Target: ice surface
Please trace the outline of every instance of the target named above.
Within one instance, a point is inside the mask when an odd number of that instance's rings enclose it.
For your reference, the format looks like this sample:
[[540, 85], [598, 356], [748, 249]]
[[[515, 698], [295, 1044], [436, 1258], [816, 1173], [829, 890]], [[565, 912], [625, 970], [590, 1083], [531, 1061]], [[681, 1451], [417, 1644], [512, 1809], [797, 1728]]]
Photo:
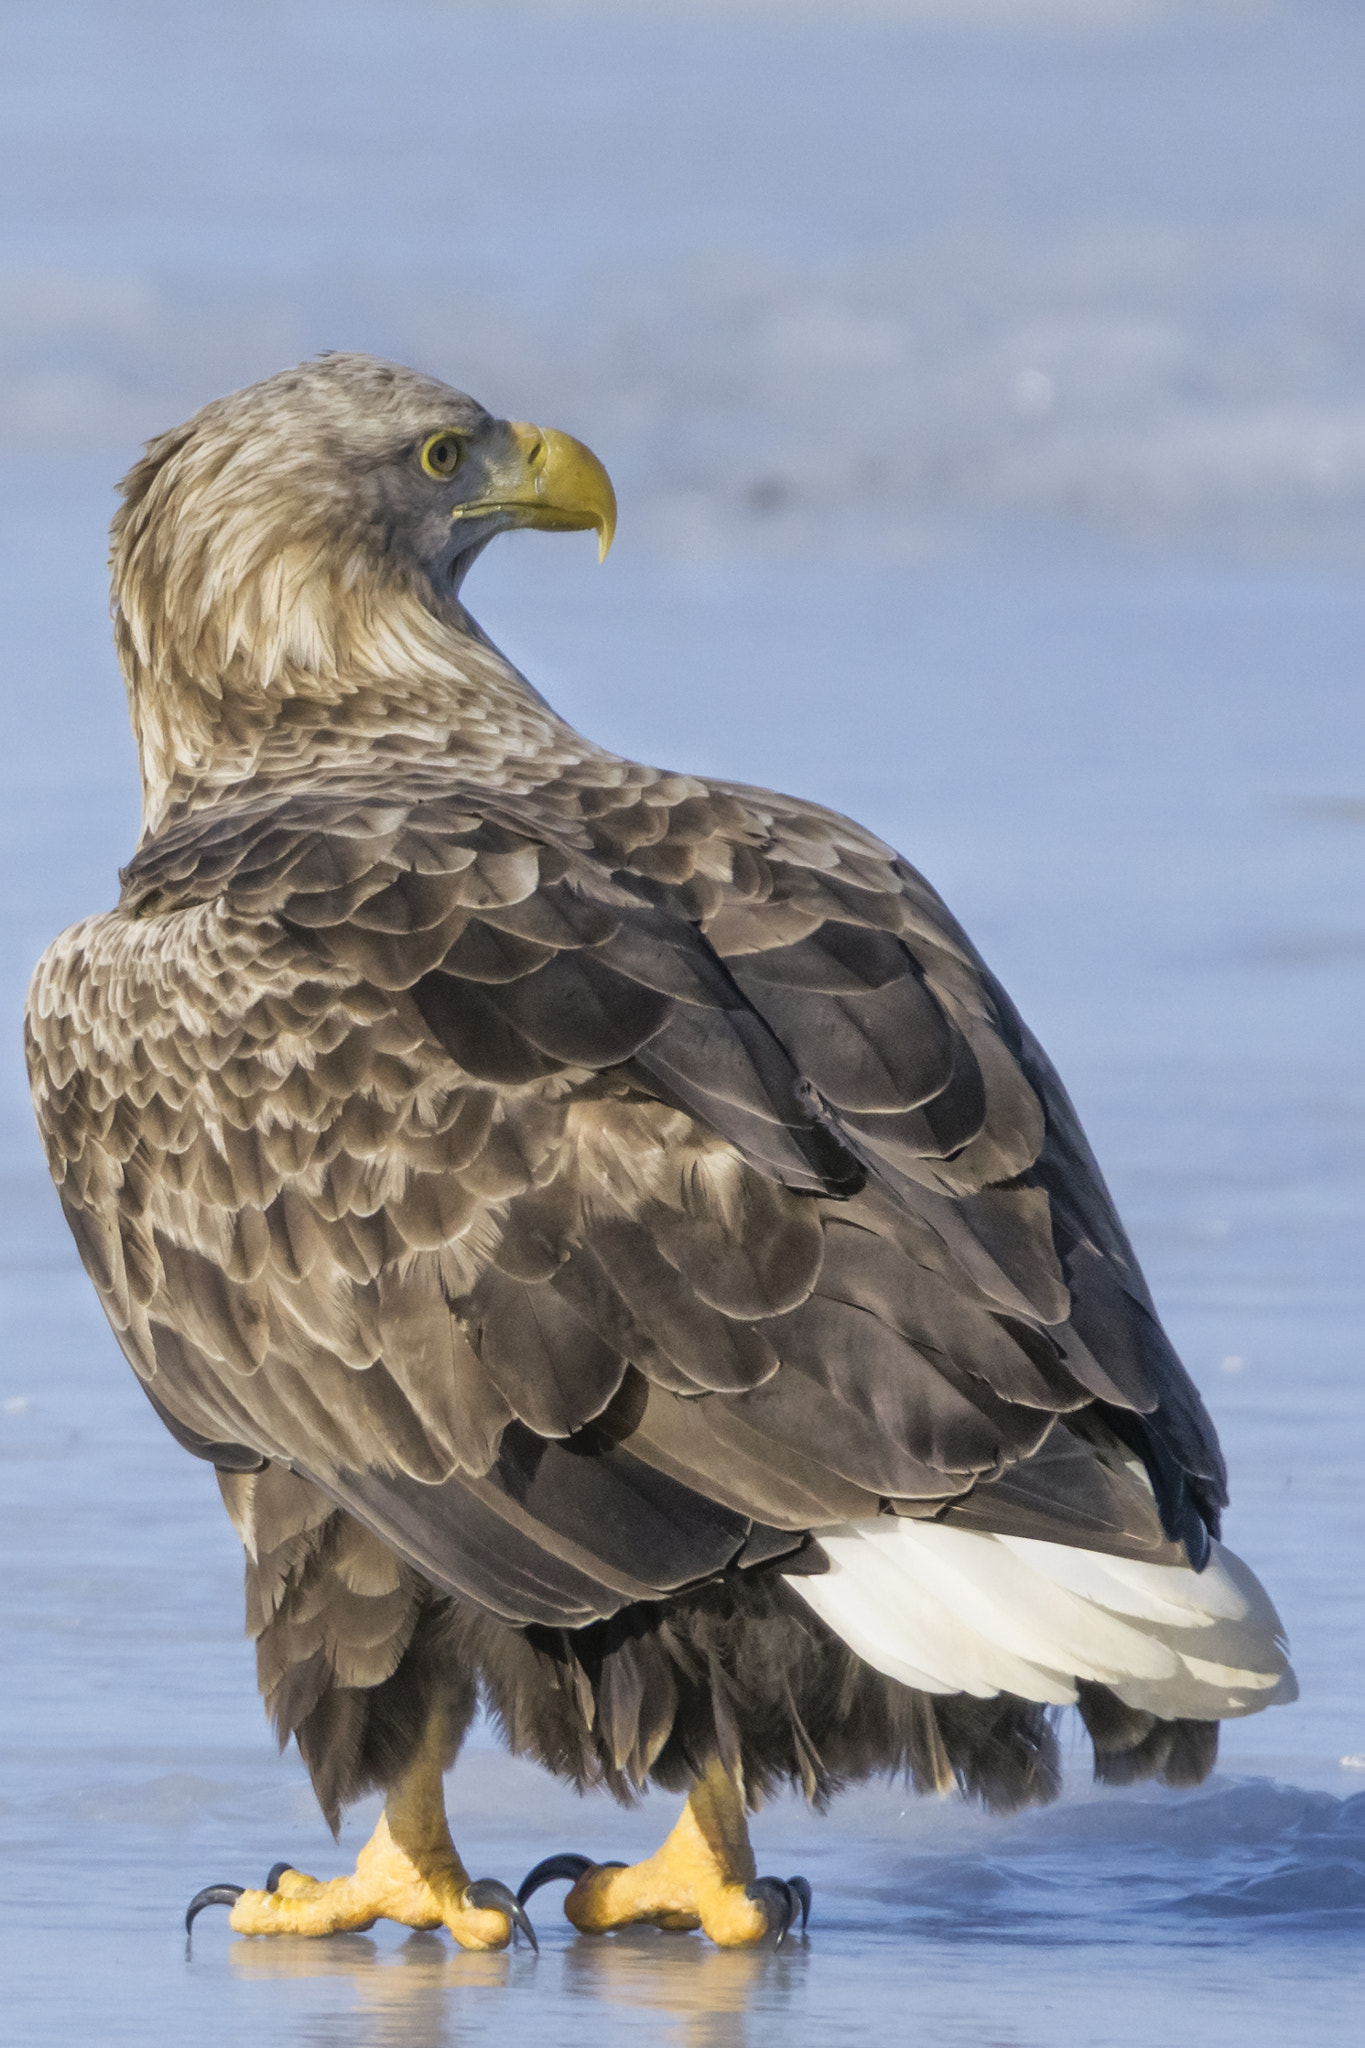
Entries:
[[[0, 608], [6, 669], [0, 999], [13, 1020], [34, 958], [60, 926], [108, 902], [137, 830], [135, 764], [108, 640], [101, 561], [112, 479], [147, 434], [215, 392], [323, 345], [369, 345], [444, 372], [508, 411], [563, 423], [599, 446], [621, 482], [622, 537], [600, 574], [587, 543], [519, 537], [481, 563], [470, 594], [484, 623], [568, 715], [624, 752], [799, 790], [854, 812], [904, 848], [947, 894], [1060, 1064], [1101, 1154], [1173, 1334], [1215, 1411], [1234, 1475], [1229, 1537], [1268, 1582], [1292, 1634], [1302, 1701], [1226, 1729], [1221, 1775], [1197, 1796], [1095, 1794], [1077, 1777], [1061, 1807], [1009, 1823], [867, 1787], [820, 1821], [782, 1804], [758, 1822], [761, 1866], [815, 1882], [811, 1943], [779, 1955], [717, 1955], [689, 1938], [570, 1939], [551, 1891], [536, 1901], [545, 1954], [481, 1960], [391, 1929], [323, 1944], [241, 1943], [206, 1916], [187, 1966], [178, 1916], [203, 1881], [257, 1879], [281, 1855], [326, 1874], [350, 1860], [373, 1815], [357, 1812], [332, 1846], [295, 1760], [272, 1755], [240, 1626], [240, 1556], [208, 1473], [174, 1449], [119, 1358], [62, 1227], [32, 1136], [13, 1028], [0, 1049], [0, 1844], [0, 2038], [7, 2043], [419, 2044], [495, 2042], [1074, 2044], [1341, 2042], [1365, 1989], [1365, 1774], [1339, 1762], [1365, 1754], [1362, 1457], [1365, 734], [1360, 695], [1365, 474], [1359, 10], [1327, 5], [675, 5], [49, 5], [1, 12]], [[643, 1853], [667, 1817], [577, 1799], [479, 1739], [451, 1780], [459, 1839], [477, 1871], [513, 1878], [548, 1849]]]

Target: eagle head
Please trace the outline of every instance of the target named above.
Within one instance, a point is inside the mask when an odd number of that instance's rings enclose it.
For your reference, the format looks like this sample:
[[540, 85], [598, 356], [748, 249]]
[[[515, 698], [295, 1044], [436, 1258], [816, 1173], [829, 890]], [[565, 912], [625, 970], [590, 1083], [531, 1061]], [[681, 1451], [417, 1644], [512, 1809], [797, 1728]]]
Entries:
[[494, 536], [515, 527], [596, 531], [604, 557], [615, 527], [616, 500], [606, 470], [586, 446], [566, 434], [492, 416], [473, 399], [428, 376], [360, 354], [329, 354], [207, 405], [183, 425], [157, 437], [121, 484], [123, 503], [113, 522], [111, 558], [115, 631], [153, 813], [162, 810], [167, 789], [254, 754], [252, 738], [278, 722], [283, 706], [352, 699], [388, 679], [399, 692], [450, 657], [450, 636], [470, 632], [458, 595], [468, 567]]

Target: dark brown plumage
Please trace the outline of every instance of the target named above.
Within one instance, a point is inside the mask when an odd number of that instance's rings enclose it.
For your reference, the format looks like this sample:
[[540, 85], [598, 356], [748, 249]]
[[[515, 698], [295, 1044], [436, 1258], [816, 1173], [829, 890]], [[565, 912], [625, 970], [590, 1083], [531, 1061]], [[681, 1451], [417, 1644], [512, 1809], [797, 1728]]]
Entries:
[[[118, 632], [148, 784], [147, 823], [116, 910], [67, 932], [37, 970], [28, 1023], [35, 1105], [64, 1209], [119, 1340], [168, 1428], [213, 1465], [248, 1554], [248, 1619], [280, 1737], [296, 1736], [330, 1820], [364, 1788], [397, 1781], [439, 1696], [452, 1751], [482, 1689], [513, 1745], [583, 1784], [685, 1786], [717, 1756], [757, 1795], [785, 1779], [821, 1800], [841, 1782], [891, 1767], [1007, 1805], [1051, 1794], [1058, 1768], [1045, 1700], [918, 1690], [872, 1667], [801, 1598], [801, 1574], [822, 1570], [820, 1531], [889, 1514], [1165, 1565], [1204, 1562], [1226, 1488], [1212, 1424], [1168, 1342], [1065, 1092], [999, 986], [925, 880], [871, 834], [814, 804], [625, 762], [573, 734], [484, 640], [459, 603], [459, 579], [491, 534], [521, 520], [484, 482], [483, 516], [417, 468], [424, 435], [459, 430], [468, 471], [507, 462], [504, 427], [443, 386], [362, 358], [331, 358], [227, 400], [154, 445], [130, 476], [114, 539]], [[1211, 1764], [1217, 1720], [1154, 1716], [1087, 1678], [1080, 1695], [1102, 1774], [1197, 1779]]]

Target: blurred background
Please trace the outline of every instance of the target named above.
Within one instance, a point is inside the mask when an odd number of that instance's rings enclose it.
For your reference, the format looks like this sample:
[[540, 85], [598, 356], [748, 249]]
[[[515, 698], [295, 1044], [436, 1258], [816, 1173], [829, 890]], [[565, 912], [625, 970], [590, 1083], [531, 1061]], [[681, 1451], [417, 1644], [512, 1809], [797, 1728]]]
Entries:
[[[903, 2022], [906, 1967], [926, 2041], [1147, 2043], [1178, 2021], [1208, 2041], [1338, 2041], [1365, 1922], [1362, 1227], [1365, 1222], [1365, 717], [1365, 12], [1347, 0], [290, 0], [9, 0], [0, 6], [0, 666], [3, 678], [0, 1114], [0, 1594], [8, 1743], [0, 1768], [0, 1904], [14, 2040], [167, 2040], [212, 2023], [217, 2041], [483, 2040], [515, 2023], [583, 2041], [865, 2039]], [[138, 831], [137, 769], [109, 638], [103, 554], [115, 483], [145, 439], [216, 395], [324, 348], [362, 348], [431, 370], [498, 411], [570, 429], [606, 460], [622, 502], [618, 544], [601, 572], [586, 541], [515, 535], [482, 560], [467, 590], [474, 613], [563, 712], [607, 745], [671, 765], [798, 790], [861, 816], [930, 874], [1010, 987], [1075, 1094], [1171, 1328], [1220, 1423], [1234, 1476], [1230, 1532], [1282, 1606], [1304, 1689], [1300, 1705], [1227, 1728], [1222, 1778], [1194, 1803], [1087, 1795], [1012, 1831], [869, 1791], [819, 1826], [783, 1809], [769, 1827], [818, 1883], [817, 1937], [800, 1958], [695, 1958], [696, 1945], [566, 1944], [545, 1905], [546, 1960], [473, 1965], [428, 1942], [354, 1938], [287, 1957], [207, 1928], [187, 1970], [174, 1928], [186, 1892], [286, 1855], [331, 1871], [369, 1819], [330, 1846], [293, 1759], [273, 1759], [239, 1625], [240, 1557], [207, 1473], [174, 1450], [121, 1362], [67, 1241], [31, 1129], [16, 1026], [31, 965], [60, 927], [111, 902]], [[633, 1854], [660, 1821], [574, 1806], [483, 1749], [455, 1779], [481, 1861], [505, 1877], [551, 1847]], [[94, 1875], [75, 1971], [69, 1901]]]
[[1114, 0], [479, 0], [171, 5], [52, 3], [5, 8], [3, 322], [0, 332], [0, 430], [7, 455], [109, 471], [147, 436], [215, 395], [324, 347], [365, 347], [455, 378], [497, 408], [537, 410], [589, 426], [612, 457], [629, 511], [626, 537], [662, 560], [839, 559], [913, 565], [1029, 551], [1358, 567], [1365, 558], [1365, 281], [1361, 259], [1365, 24], [1352, 4]]

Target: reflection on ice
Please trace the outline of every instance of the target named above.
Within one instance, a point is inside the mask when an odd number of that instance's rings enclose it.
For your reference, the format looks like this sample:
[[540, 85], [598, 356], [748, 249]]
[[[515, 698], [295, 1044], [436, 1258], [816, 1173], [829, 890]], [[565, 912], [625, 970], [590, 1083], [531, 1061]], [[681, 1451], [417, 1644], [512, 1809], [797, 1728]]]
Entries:
[[455, 1948], [448, 1937], [438, 1933], [412, 1932], [395, 1947], [384, 1945], [365, 1934], [342, 1934], [315, 1940], [292, 1936], [272, 1938], [230, 1937], [229, 1968], [241, 1980], [343, 1978], [354, 1980], [362, 2000], [376, 2010], [442, 1992], [504, 1987], [521, 1958], [514, 1953], [469, 1953]]
[[717, 2014], [741, 2014], [761, 2006], [776, 2011], [799, 1990], [804, 1974], [809, 1938], [789, 1937], [781, 1950], [725, 1951], [714, 1949], [700, 1937], [635, 1929], [607, 1937], [578, 1937], [563, 1951], [565, 1993], [587, 2000], [692, 2021], [703, 2018], [707, 2024], [703, 2034], [686, 2027], [673, 2038], [686, 2043], [709, 2036], [709, 2021]]
[[[745, 2016], [800, 2013], [808, 1961], [807, 1944], [799, 1940], [781, 1951], [725, 1952], [712, 1949], [699, 1938], [640, 1929], [608, 1937], [567, 1936], [538, 1960], [523, 1953], [496, 1956], [461, 1954], [438, 1935], [413, 1934], [394, 1948], [360, 1934], [310, 1942], [290, 1938], [234, 1940], [228, 1959], [232, 1981], [246, 1985], [278, 1980], [346, 1981], [351, 1991], [350, 2016], [367, 2048], [436, 2048], [469, 2038], [467, 2029], [476, 2019], [496, 2028], [496, 2012], [470, 2008], [480, 1992], [518, 1990], [547, 2018], [567, 2006], [598, 2015], [598, 2025], [610, 2028], [610, 2014], [650, 2024], [672, 2048], [702, 2048], [719, 2040], [742, 2040]], [[726, 2021], [741, 2022], [740, 2034], [730, 2033]]]
[[[458, 2031], [465, 1999], [474, 1993], [517, 1986], [553, 2001], [562, 1998], [685, 2022], [762, 2009], [777, 2010], [801, 1985], [810, 1945], [798, 1938], [781, 1950], [719, 1951], [695, 1936], [636, 1929], [607, 1937], [584, 1937], [552, 1926], [540, 1960], [522, 1950], [494, 1955], [462, 1953], [440, 1934], [413, 1933], [392, 1945], [368, 1935], [342, 1935], [318, 1941], [231, 1937], [227, 1960], [233, 1980], [246, 1984], [274, 1980], [345, 1980], [353, 1988], [356, 2012], [368, 2015], [376, 2030], [365, 2038], [379, 2044], [433, 2042], [443, 2037], [427, 2023], [431, 2017]], [[672, 2037], [682, 2043], [706, 2037], [685, 2027]]]
[[450, 1942], [429, 1934], [415, 1933], [395, 1949], [387, 1949], [367, 1936], [351, 1933], [312, 1942], [294, 1938], [234, 1940], [228, 1964], [235, 1984], [251, 1987], [324, 1980], [346, 1987], [349, 1994], [345, 2028], [313, 2035], [318, 2047], [333, 2041], [364, 2043], [364, 2048], [441, 2048], [468, 2039], [468, 1999], [482, 1992], [505, 1990], [518, 1965], [515, 1957], [452, 1953]]

